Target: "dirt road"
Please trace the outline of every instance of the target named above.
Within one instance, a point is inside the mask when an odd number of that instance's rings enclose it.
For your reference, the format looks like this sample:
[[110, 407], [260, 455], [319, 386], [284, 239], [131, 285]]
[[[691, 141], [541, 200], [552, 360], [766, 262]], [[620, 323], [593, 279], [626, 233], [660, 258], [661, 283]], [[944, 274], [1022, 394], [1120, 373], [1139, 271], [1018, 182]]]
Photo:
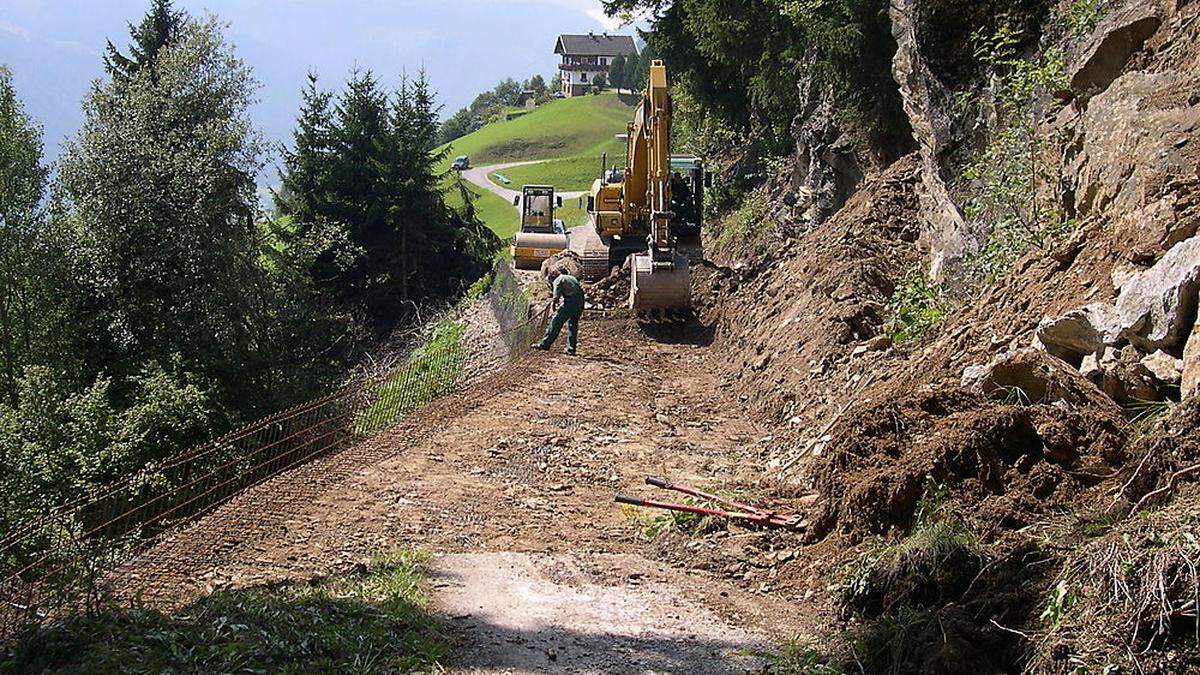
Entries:
[[[739, 672], [761, 668], [762, 660], [752, 654], [806, 629], [793, 606], [678, 560], [700, 555], [665, 555], [641, 534], [644, 523], [611, 502], [615, 492], [646, 492], [642, 480], [648, 473], [711, 486], [728, 480], [750, 460], [745, 456], [762, 431], [749, 422], [710, 372], [703, 328], [655, 338], [628, 320], [588, 317], [581, 327], [581, 356], [537, 353], [469, 390], [441, 401], [370, 443], [277, 478], [246, 493], [154, 551], [138, 572], [179, 602], [216, 587], [252, 585], [340, 572], [363, 561], [380, 548], [414, 547], [431, 553], [431, 608], [461, 641], [452, 666], [466, 672], [628, 671], [649, 672]], [[745, 532], [733, 529], [720, 543], [735, 546]]]

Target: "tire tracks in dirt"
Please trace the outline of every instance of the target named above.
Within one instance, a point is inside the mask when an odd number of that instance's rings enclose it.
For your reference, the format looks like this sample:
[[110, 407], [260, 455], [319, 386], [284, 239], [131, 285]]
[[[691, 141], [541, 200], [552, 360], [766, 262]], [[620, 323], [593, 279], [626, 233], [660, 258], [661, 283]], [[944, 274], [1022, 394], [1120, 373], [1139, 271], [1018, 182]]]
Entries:
[[338, 573], [368, 560], [375, 551], [407, 546], [430, 552], [433, 610], [460, 639], [456, 667], [470, 672], [629, 669], [733, 673], [762, 664], [744, 655], [807, 628], [790, 602], [754, 594], [715, 574], [660, 561], [628, 515], [611, 502], [614, 492], [641, 492], [644, 475], [661, 474], [683, 482], [719, 484], [744, 469], [741, 451], [761, 434], [714, 377], [704, 345], [648, 336], [630, 320], [589, 317], [582, 325], [580, 357], [535, 353], [460, 393], [441, 400], [370, 441], [286, 473], [249, 490], [123, 569], [142, 595], [166, 607], [178, 607], [216, 588], [251, 586]]

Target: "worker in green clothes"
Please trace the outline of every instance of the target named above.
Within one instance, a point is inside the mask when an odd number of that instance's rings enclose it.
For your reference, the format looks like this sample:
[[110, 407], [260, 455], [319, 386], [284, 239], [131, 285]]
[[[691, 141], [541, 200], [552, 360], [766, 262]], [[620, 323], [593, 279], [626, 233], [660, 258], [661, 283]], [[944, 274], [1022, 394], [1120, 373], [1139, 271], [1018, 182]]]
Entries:
[[575, 277], [567, 273], [565, 269], [557, 268], [551, 274], [553, 293], [551, 304], [558, 307], [541, 341], [532, 346], [537, 349], [548, 350], [558, 336], [565, 323], [567, 330], [565, 352], [570, 355], [576, 354], [578, 324], [584, 308], [584, 292], [580, 281]]

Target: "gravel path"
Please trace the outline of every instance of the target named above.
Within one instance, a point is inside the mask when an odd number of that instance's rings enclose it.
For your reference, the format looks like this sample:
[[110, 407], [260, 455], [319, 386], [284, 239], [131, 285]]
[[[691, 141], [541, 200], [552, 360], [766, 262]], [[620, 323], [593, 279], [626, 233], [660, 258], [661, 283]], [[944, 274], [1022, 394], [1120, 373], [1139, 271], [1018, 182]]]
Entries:
[[630, 320], [589, 315], [581, 327], [580, 357], [536, 353], [427, 409], [364, 444], [281, 475], [246, 492], [126, 567], [122, 574], [149, 600], [177, 608], [214, 589], [252, 586], [337, 574], [371, 559], [372, 552], [408, 546], [430, 553], [431, 612], [456, 637], [450, 669], [461, 672], [738, 672], [763, 666], [751, 653], [812, 629], [814, 616], [791, 601], [762, 594], [759, 582], [729, 567], [732, 560], [766, 560], [779, 535], [732, 528], [697, 540], [677, 539], [668, 547], [642, 538], [643, 517], [613, 504], [613, 493], [648, 494], [642, 478], [655, 474], [698, 485], [722, 483], [747, 469], [747, 447], [766, 432], [749, 420], [709, 366], [705, 334], [649, 335]]

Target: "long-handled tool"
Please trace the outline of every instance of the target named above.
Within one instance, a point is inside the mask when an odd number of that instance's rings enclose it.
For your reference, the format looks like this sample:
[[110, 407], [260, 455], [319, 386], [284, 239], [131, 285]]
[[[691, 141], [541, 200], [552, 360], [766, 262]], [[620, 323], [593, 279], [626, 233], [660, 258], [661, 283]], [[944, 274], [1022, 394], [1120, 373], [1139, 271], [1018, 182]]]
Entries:
[[731, 511], [709, 507], [657, 501], [619, 494], [615, 496], [615, 501], [619, 503], [720, 517], [756, 523], [761, 525], [800, 531], [805, 529], [807, 525], [802, 516], [797, 514], [785, 514], [752, 506], [734, 500], [703, 492], [685, 485], [674, 484], [662, 478], [648, 476], [645, 480], [648, 485], [677, 492], [725, 506], [737, 510]]

